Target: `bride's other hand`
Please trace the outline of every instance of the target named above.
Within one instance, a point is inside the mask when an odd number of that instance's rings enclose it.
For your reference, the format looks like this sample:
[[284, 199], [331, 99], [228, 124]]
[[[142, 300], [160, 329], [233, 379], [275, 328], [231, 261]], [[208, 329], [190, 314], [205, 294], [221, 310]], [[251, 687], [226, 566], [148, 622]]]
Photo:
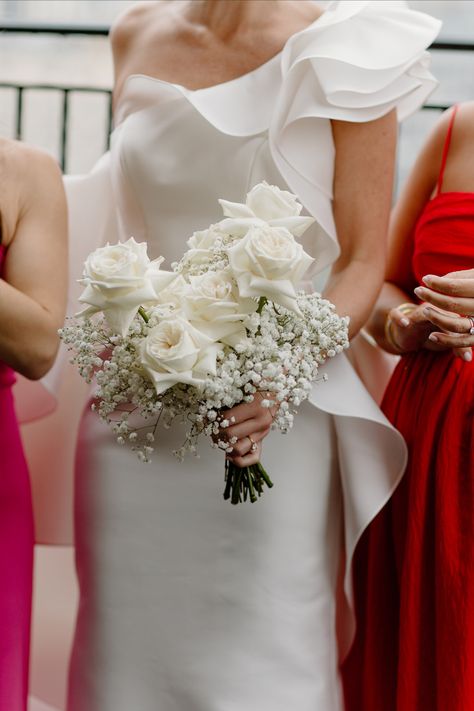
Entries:
[[474, 325], [474, 318], [472, 322], [469, 317], [474, 314], [474, 269], [452, 272], [441, 277], [433, 275], [428, 275], [423, 278], [426, 287], [419, 287], [415, 290], [418, 296], [429, 304], [425, 307], [427, 316], [436, 328], [430, 336], [432, 342], [453, 349], [456, 355], [468, 361], [472, 360], [472, 352], [471, 348], [474, 344], [474, 334], [470, 332]]
[[261, 443], [270, 431], [273, 420], [272, 408], [262, 407], [262, 402], [266, 396], [262, 393], [257, 393], [251, 403], [244, 403], [224, 412], [222, 416], [231, 423], [227, 428], [221, 430], [220, 439], [224, 437], [229, 442], [237, 436], [237, 441], [232, 445], [233, 451], [226, 456], [238, 467], [246, 467], [257, 463], [261, 455]]

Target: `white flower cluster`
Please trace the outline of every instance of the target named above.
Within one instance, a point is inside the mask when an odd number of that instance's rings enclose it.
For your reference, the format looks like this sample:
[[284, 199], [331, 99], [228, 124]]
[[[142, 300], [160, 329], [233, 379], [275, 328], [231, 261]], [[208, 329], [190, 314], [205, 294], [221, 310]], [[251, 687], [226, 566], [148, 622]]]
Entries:
[[[312, 218], [299, 215], [302, 208], [293, 194], [262, 182], [251, 190], [244, 205], [220, 200], [225, 216], [220, 222], [192, 235], [188, 242], [189, 248], [172, 272], [160, 271], [161, 260], [149, 261], [145, 246], [132, 240], [96, 250], [86, 260], [83, 282], [86, 288], [80, 300], [88, 306], [75, 320], [60, 331], [62, 339], [74, 353], [73, 360], [83, 378], [98, 385], [94, 409], [113, 428], [119, 444], [129, 443], [143, 461], [149, 461], [159, 420], [169, 427], [176, 419], [189, 424], [186, 440], [175, 454], [182, 459], [187, 452], [196, 453], [199, 435], [218, 435], [229, 423], [222, 412], [240, 403], [252, 401], [256, 392], [264, 393], [262, 406], [272, 408], [274, 427], [285, 433], [292, 427], [295, 410], [309, 395], [321, 363], [348, 347], [348, 319], [337, 316], [333, 305], [318, 294], [298, 291], [298, 285], [313, 260], [296, 240], [312, 222]], [[231, 451], [233, 442], [223, 439], [215, 445]]]

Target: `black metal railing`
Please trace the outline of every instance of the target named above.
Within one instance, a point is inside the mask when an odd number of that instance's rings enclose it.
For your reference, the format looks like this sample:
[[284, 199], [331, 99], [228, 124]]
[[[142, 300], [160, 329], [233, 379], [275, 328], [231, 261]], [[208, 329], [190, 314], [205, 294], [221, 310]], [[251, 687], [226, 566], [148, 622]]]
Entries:
[[59, 161], [62, 169], [65, 173], [67, 167], [69, 114], [71, 96], [76, 94], [103, 95], [107, 102], [107, 117], [104, 129], [104, 150], [108, 149], [113, 120], [112, 111], [112, 90], [86, 86], [63, 86], [55, 84], [33, 84], [5, 82], [0, 82], [0, 90], [7, 89], [15, 91], [16, 95], [16, 106], [14, 124], [14, 137], [20, 141], [23, 136], [23, 117], [24, 97], [26, 92], [53, 91], [61, 95]]
[[[104, 128], [104, 148], [108, 149], [112, 123], [112, 93], [110, 89], [87, 86], [67, 86], [47, 84], [0, 82], [0, 89], [12, 90], [16, 92], [16, 105], [14, 122], [15, 128], [15, 137], [20, 140], [23, 135], [23, 117], [24, 97], [26, 92], [49, 91], [59, 92], [62, 97], [62, 105], [60, 121], [60, 131], [59, 160], [63, 170], [67, 170], [67, 157], [68, 151], [70, 98], [74, 94], [96, 94], [105, 95], [108, 107], [106, 124]], [[48, 34], [66, 36], [106, 37], [109, 32], [109, 27], [105, 25], [80, 25], [21, 22], [14, 22], [4, 20], [0, 21], [0, 32], [20, 34]], [[474, 43], [457, 41], [437, 41], [432, 44], [430, 49], [440, 51], [474, 52]], [[449, 104], [439, 103], [427, 103], [423, 108], [427, 110], [441, 111], [447, 109]]]

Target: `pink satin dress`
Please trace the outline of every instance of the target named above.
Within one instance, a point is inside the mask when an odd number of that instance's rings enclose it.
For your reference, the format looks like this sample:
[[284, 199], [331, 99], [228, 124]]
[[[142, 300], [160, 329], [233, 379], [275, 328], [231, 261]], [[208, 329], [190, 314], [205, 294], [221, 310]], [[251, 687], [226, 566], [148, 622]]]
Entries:
[[[26, 711], [27, 702], [33, 557], [33, 518], [30, 485], [27, 466], [23, 451], [18, 424], [15, 413], [12, 389], [15, 379], [13, 371], [0, 361], [0, 711]], [[0, 274], [6, 250], [0, 244]]]

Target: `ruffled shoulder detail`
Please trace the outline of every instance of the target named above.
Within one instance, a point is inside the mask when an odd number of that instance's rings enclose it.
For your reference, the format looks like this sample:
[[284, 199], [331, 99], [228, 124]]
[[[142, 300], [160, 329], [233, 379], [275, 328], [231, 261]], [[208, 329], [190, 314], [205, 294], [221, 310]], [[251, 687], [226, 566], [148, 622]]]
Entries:
[[290, 38], [281, 56], [282, 81], [276, 107], [270, 127], [270, 140], [273, 158], [291, 190], [297, 194], [305, 206], [324, 229], [328, 237], [318, 249], [318, 265], [323, 268], [338, 256], [338, 248], [331, 207], [334, 161], [334, 147], [329, 119], [366, 123], [396, 109], [400, 121], [419, 108], [438, 84], [429, 71], [430, 57], [426, 50], [438, 33], [441, 23], [428, 15], [408, 9], [404, 2], [386, 0], [333, 2], [318, 22]]

